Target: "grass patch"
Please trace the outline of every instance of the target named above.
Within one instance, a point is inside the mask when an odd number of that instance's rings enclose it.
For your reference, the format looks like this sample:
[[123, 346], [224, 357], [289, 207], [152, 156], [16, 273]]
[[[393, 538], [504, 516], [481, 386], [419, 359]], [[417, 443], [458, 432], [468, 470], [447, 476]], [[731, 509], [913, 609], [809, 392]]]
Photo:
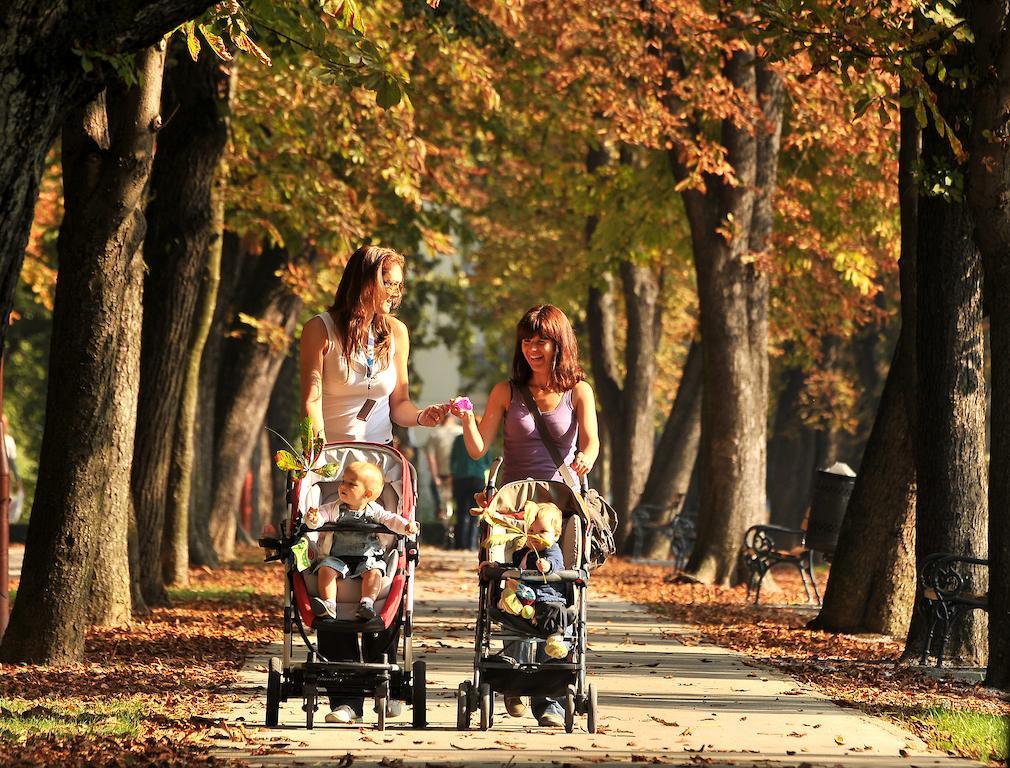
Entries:
[[1005, 716], [996, 714], [955, 710], [938, 706], [930, 708], [910, 717], [912, 721], [927, 730], [929, 747], [954, 752], [984, 761], [1006, 760], [1008, 752], [1008, 722]]
[[62, 697], [58, 699], [29, 700], [0, 698], [0, 740], [20, 742], [31, 736], [40, 736], [52, 738], [64, 738], [78, 736], [94, 736], [137, 737], [145, 712], [137, 700], [103, 701], [90, 700], [86, 702]]
[[227, 602], [242, 602], [258, 593], [253, 586], [242, 586], [233, 588], [210, 587], [206, 588], [167, 588], [170, 599], [179, 601], [208, 600]]

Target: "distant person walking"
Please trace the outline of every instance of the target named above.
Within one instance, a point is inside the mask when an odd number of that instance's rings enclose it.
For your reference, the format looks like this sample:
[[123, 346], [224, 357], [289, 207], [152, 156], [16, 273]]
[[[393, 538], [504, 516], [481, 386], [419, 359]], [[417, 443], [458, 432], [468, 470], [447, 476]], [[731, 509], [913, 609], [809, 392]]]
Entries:
[[424, 446], [424, 452], [431, 477], [431, 487], [436, 509], [436, 518], [445, 519], [449, 517], [452, 498], [452, 474], [450, 458], [454, 440], [463, 430], [458, 421], [447, 413], [430, 431]]
[[487, 473], [492, 463], [489, 453], [477, 459], [472, 459], [467, 451], [464, 437], [461, 432], [455, 439], [452, 445], [450, 460], [452, 479], [452, 488], [456, 518], [454, 530], [455, 534], [455, 548], [461, 550], [477, 550], [478, 528], [474, 517], [469, 514], [469, 510], [475, 505], [474, 496], [483, 489], [487, 478]]

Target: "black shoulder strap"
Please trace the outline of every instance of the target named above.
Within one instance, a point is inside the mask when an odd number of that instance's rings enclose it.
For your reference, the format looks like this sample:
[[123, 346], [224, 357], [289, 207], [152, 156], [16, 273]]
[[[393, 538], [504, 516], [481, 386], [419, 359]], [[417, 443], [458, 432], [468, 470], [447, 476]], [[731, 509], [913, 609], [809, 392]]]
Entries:
[[553, 435], [550, 431], [527, 385], [516, 383], [517, 388], [524, 402], [534, 419], [541, 440], [547, 449], [557, 469], [568, 484], [577, 489], [579, 484], [574, 479], [573, 474], [564, 462], [559, 449]]

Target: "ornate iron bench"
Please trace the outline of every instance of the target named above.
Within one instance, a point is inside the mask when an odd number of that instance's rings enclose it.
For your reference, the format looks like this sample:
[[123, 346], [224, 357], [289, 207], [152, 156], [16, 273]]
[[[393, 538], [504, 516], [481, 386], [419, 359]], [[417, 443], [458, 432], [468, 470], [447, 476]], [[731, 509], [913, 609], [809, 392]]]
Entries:
[[792, 565], [799, 571], [808, 602], [811, 598], [811, 590], [818, 606], [822, 602], [813, 572], [813, 551], [806, 546], [806, 531], [772, 525], [754, 525], [747, 530], [744, 537], [744, 544], [741, 554], [742, 563], [749, 573], [747, 584], [747, 599], [754, 593], [754, 604], [759, 605], [761, 588], [764, 578], [771, 569], [778, 565]]
[[944, 649], [958, 619], [970, 610], [988, 610], [988, 595], [976, 590], [971, 578], [972, 572], [988, 566], [988, 559], [954, 555], [947, 553], [935, 553], [925, 557], [920, 577], [920, 608], [926, 615], [929, 628], [920, 659], [922, 665], [926, 664], [936, 638], [938, 646], [934, 653], [937, 668], [942, 665]]
[[646, 542], [656, 536], [660, 536], [669, 540], [671, 553], [676, 568], [681, 571], [686, 564], [694, 544], [696, 533], [694, 521], [681, 512], [668, 522], [657, 522], [666, 510], [658, 505], [644, 504], [636, 507], [632, 512], [632, 523], [634, 535], [633, 558], [638, 559], [642, 558]]

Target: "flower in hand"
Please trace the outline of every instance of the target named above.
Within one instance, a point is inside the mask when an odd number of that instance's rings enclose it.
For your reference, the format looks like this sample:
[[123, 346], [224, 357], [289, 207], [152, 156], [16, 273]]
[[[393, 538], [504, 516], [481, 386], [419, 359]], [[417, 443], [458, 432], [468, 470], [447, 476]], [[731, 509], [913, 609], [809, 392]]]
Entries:
[[537, 570], [541, 573], [546, 573], [550, 572], [551, 568], [551, 564], [549, 560], [545, 558], [538, 558], [536, 561], [536, 566]]
[[467, 396], [459, 396], [452, 399], [448, 404], [449, 411], [455, 416], [462, 419], [466, 416], [473, 414], [473, 403]]
[[304, 518], [305, 525], [309, 528], [315, 529], [319, 527], [321, 523], [320, 515], [318, 508], [313, 507], [308, 510], [305, 515]]

